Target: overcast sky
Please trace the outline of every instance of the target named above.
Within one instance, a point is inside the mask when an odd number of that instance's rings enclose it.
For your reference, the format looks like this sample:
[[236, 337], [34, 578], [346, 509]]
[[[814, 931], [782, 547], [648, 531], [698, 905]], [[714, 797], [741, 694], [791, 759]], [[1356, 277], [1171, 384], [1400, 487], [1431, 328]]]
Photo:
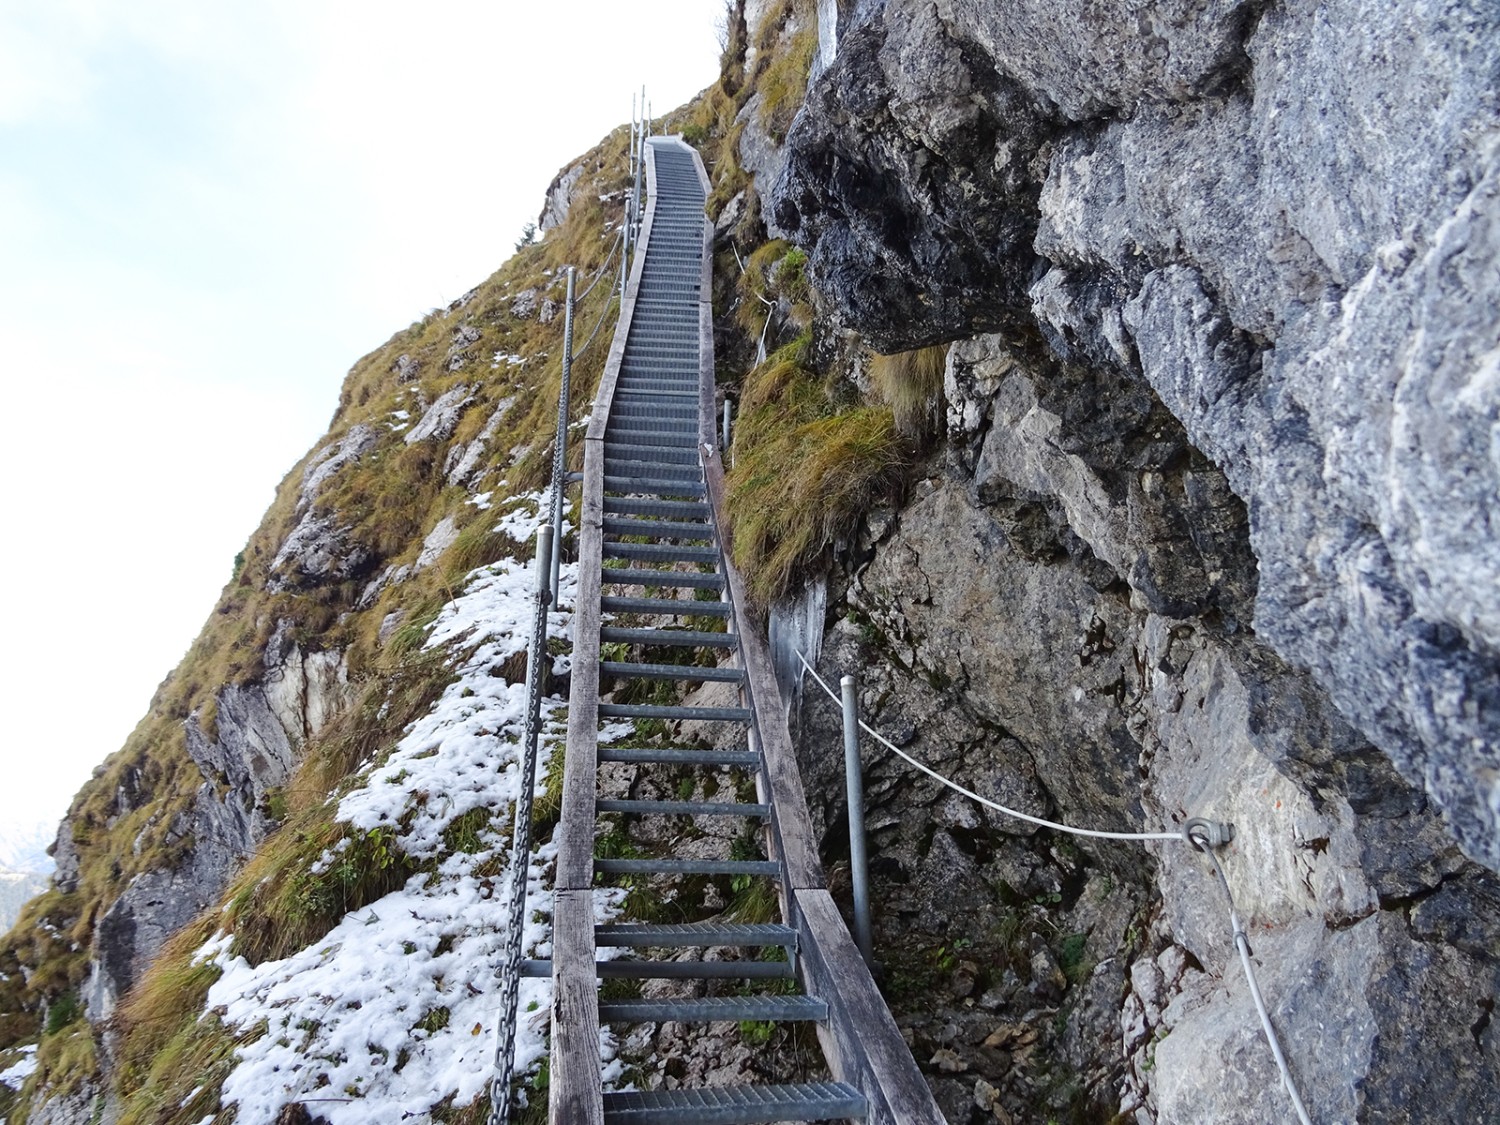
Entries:
[[430, 0], [422, 5], [346, 0], [0, 0], [0, 355], [9, 407], [0, 447], [4, 531], [0, 584], [9, 601], [0, 667], [4, 765], [0, 822], [58, 818], [90, 770], [120, 745], [201, 625], [281, 477], [326, 428], [346, 369], [397, 330], [483, 280], [506, 258], [557, 170], [630, 116], [631, 94], [645, 82], [655, 110], [678, 106], [716, 77], [718, 0], [573, 0], [566, 4]]

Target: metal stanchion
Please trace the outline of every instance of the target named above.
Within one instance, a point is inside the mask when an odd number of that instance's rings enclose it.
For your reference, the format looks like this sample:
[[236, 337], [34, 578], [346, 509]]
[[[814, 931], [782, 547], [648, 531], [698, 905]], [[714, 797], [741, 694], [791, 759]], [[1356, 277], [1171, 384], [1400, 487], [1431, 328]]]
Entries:
[[563, 513], [564, 483], [566, 472], [566, 450], [569, 414], [576, 270], [569, 265], [566, 275], [566, 291], [562, 378], [560, 391], [552, 492], [552, 527], [550, 569], [550, 588], [552, 604], [556, 606], [560, 593], [560, 575]]
[[867, 966], [874, 966], [868, 891], [868, 869], [864, 823], [863, 796], [855, 676], [846, 675], [841, 678], [844, 740], [855, 936], [856, 943]]

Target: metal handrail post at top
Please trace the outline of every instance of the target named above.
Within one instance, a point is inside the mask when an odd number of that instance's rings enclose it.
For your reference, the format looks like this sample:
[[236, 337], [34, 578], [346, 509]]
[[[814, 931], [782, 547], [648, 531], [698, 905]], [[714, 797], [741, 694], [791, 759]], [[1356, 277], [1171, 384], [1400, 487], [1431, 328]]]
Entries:
[[501, 983], [501, 1004], [497, 1021], [494, 1072], [491, 1082], [488, 1125], [507, 1125], [509, 1120], [526, 903], [527, 879], [531, 848], [531, 826], [541, 725], [541, 706], [550, 660], [546, 651], [547, 609], [552, 600], [548, 563], [553, 551], [553, 527], [545, 523], [537, 532], [535, 593], [536, 607], [527, 662], [526, 682], [528, 691], [526, 718], [527, 726], [521, 766], [521, 784], [516, 799], [508, 884], [508, 929], [504, 936], [506, 954]]
[[560, 595], [560, 568], [561, 562], [564, 483], [566, 468], [566, 453], [570, 398], [576, 270], [570, 265], [566, 273], [566, 292], [562, 375], [559, 399], [552, 491], [552, 537], [550, 559], [550, 588], [552, 604], [556, 604]]
[[846, 675], [841, 678], [844, 741], [855, 937], [857, 945], [867, 967], [874, 967], [868, 888], [868, 867], [865, 836], [861, 765], [855, 676]]

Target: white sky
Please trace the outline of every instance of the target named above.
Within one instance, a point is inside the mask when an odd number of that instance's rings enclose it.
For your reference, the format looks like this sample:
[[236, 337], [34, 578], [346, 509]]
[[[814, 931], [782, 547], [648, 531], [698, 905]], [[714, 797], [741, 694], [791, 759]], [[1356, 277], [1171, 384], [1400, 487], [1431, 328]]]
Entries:
[[57, 818], [91, 769], [120, 745], [201, 625], [281, 477], [324, 430], [348, 366], [399, 329], [482, 280], [506, 258], [556, 171], [629, 117], [632, 92], [644, 82], [657, 112], [680, 105], [716, 77], [718, 0], [521, 2], [452, 0], [400, 5], [386, 0], [0, 0], [0, 363], [10, 398], [0, 449], [4, 537], [0, 583], [10, 602], [0, 663], [0, 823]]

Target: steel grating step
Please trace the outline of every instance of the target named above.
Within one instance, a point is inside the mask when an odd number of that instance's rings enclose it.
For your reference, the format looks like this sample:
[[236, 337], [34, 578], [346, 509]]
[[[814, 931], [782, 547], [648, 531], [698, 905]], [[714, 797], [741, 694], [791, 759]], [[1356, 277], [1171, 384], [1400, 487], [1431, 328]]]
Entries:
[[624, 401], [615, 401], [611, 408], [611, 424], [624, 420], [648, 421], [658, 426], [682, 426], [689, 423], [696, 429], [698, 418], [697, 408], [687, 403], [672, 402], [667, 403]]
[[693, 599], [683, 599], [606, 596], [601, 597], [601, 609], [606, 611], [651, 614], [667, 616], [698, 616], [728, 618], [731, 614], [731, 608], [728, 603], [720, 601], [700, 601]]
[[650, 420], [622, 419], [608, 423], [605, 432], [605, 442], [633, 443], [651, 448], [692, 449], [696, 454], [697, 438], [697, 429], [684, 427], [675, 430], [657, 428], [646, 425], [635, 427], [624, 423], [645, 422]]
[[607, 534], [653, 536], [662, 538], [713, 541], [714, 529], [711, 524], [612, 517], [606, 516], [603, 520], [603, 532]]
[[[605, 448], [606, 461], [618, 459], [637, 459], [643, 461], [658, 463], [671, 463], [689, 465], [695, 468], [700, 468], [700, 459], [696, 449], [634, 445], [611, 441], [606, 435]], [[636, 458], [637, 453], [645, 456]]]
[[[722, 961], [664, 961], [641, 958], [618, 958], [596, 962], [596, 976], [603, 979], [746, 980], [795, 980], [795, 969], [789, 961], [726, 960]], [[549, 960], [524, 960], [521, 964], [521, 977], [551, 977], [553, 963]]]
[[596, 800], [596, 808], [599, 813], [616, 813], [633, 815], [686, 816], [740, 816], [749, 818], [764, 819], [770, 816], [769, 804], [726, 802], [666, 801], [625, 800], [600, 798]]
[[600, 661], [601, 674], [624, 678], [660, 679], [664, 680], [737, 683], [743, 681], [743, 671], [737, 668], [711, 668], [688, 665]]
[[646, 628], [627, 628], [604, 626], [599, 629], [599, 640], [606, 642], [622, 642], [647, 645], [705, 647], [733, 649], [739, 645], [737, 635], [729, 633], [667, 628], [660, 629]]
[[708, 505], [700, 502], [651, 500], [610, 497], [605, 497], [603, 503], [605, 513], [656, 516], [672, 516], [687, 519], [709, 519], [711, 515]]
[[616, 396], [625, 395], [642, 395], [654, 398], [692, 400], [696, 401], [699, 397], [698, 390], [681, 390], [660, 380], [622, 374], [616, 385]]
[[867, 1098], [855, 1088], [840, 1082], [820, 1082], [777, 1085], [753, 1085], [647, 1091], [609, 1092], [602, 1095], [605, 1125], [764, 1125], [775, 1122], [806, 1122], [830, 1120], [864, 1120], [868, 1112]]
[[701, 496], [706, 493], [703, 484], [676, 480], [606, 475], [603, 482], [605, 490], [619, 493], [667, 496]]
[[663, 570], [602, 567], [602, 583], [606, 585], [629, 585], [702, 588], [707, 589], [721, 589], [725, 583], [722, 574], [706, 574]]
[[622, 718], [652, 718], [668, 720], [683, 720], [749, 722], [753, 716], [749, 708], [724, 707], [669, 706], [659, 705], [601, 703], [597, 705], [599, 717]]
[[697, 464], [674, 464], [629, 460], [611, 456], [606, 452], [604, 470], [605, 477], [637, 478], [673, 482], [702, 482], [702, 467]]
[[641, 764], [667, 764], [683, 766], [737, 767], [752, 768], [759, 765], [759, 756], [756, 752], [747, 750], [687, 750], [672, 748], [623, 748], [600, 746], [597, 755], [599, 761]]
[[718, 548], [713, 546], [694, 546], [660, 543], [635, 543], [611, 541], [603, 544], [604, 557], [649, 560], [659, 562], [688, 562], [717, 563], [720, 557]]
[[777, 861], [767, 860], [666, 859], [594, 859], [593, 866], [595, 871], [602, 874], [639, 875], [660, 874], [683, 875], [699, 874], [710, 875], [735, 875], [781, 877], [781, 866]]
[[729, 946], [755, 947], [776, 946], [791, 949], [797, 948], [797, 930], [784, 925], [772, 923], [721, 923], [704, 922], [671, 924], [623, 923], [598, 924], [595, 928], [595, 947], [670, 948]]
[[689, 1022], [695, 1023], [752, 1020], [779, 1021], [821, 1021], [827, 1019], [827, 1003], [820, 999], [802, 995], [785, 996], [713, 997], [692, 999], [628, 1000], [601, 1002], [599, 1006], [600, 1023]]

